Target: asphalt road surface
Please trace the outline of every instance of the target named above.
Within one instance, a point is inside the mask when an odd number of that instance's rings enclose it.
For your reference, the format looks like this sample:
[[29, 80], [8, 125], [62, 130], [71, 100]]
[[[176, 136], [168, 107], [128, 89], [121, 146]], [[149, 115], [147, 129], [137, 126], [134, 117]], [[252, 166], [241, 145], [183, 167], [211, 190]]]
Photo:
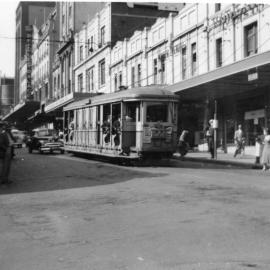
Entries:
[[52, 155], [28, 154], [24, 149], [19, 151], [12, 165], [11, 178], [14, 182], [11, 186], [0, 186], [0, 270], [56, 270], [60, 269], [79, 270], [112, 270], [116, 269], [147, 270], [173, 269], [182, 270], [207, 270], [270, 269], [270, 173], [257, 170], [246, 170], [228, 167], [176, 161], [166, 162], [147, 167], [125, 167], [74, 157], [70, 155]]

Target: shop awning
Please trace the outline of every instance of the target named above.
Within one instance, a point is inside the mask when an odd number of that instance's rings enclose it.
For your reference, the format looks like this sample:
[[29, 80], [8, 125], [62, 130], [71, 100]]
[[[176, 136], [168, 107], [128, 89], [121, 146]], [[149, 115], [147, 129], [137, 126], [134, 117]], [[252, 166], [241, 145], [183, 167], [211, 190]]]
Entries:
[[73, 102], [69, 104], [62, 109], [65, 111], [73, 110], [79, 108], [80, 108], [87, 105], [88, 104], [89, 104], [90, 99], [88, 98], [84, 98]]
[[254, 89], [254, 87], [258, 88], [269, 84], [270, 64], [270, 51], [249, 57], [237, 62], [214, 70], [166, 87], [166, 89], [178, 94], [187, 99], [195, 99], [204, 97], [207, 95], [217, 97], [221, 97], [227, 95], [231, 95]]
[[44, 110], [46, 114], [47, 113], [52, 112], [60, 109], [61, 111], [63, 108], [63, 107], [70, 103], [75, 101], [79, 99], [86, 98], [88, 98], [92, 95], [89, 93], [84, 93], [74, 92], [76, 93], [71, 93], [47, 105]]
[[36, 101], [26, 101], [24, 102], [19, 104], [15, 106], [13, 110], [3, 118], [4, 120], [12, 122], [21, 122], [25, 121], [29, 117], [40, 107], [40, 102]]

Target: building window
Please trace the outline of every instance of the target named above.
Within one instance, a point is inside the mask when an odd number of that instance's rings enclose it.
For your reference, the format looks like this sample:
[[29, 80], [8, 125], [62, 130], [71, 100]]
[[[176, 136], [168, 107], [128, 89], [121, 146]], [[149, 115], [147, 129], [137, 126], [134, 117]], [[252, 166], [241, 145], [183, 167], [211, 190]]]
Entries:
[[221, 10], [221, 4], [220, 3], [216, 3], [215, 6], [215, 12], [217, 12]]
[[83, 92], [83, 74], [79, 74], [81, 75], [78, 75], [78, 92]]
[[119, 72], [119, 86], [122, 86], [122, 72]]
[[105, 61], [104, 59], [100, 61], [99, 64], [99, 72], [100, 76], [98, 77], [100, 77], [99, 82], [100, 82], [100, 86], [104, 85], [105, 83]]
[[83, 59], [83, 46], [82, 44], [79, 48], [79, 60], [82, 61]]
[[244, 32], [244, 40], [245, 44], [244, 45], [245, 51], [245, 55], [246, 57], [257, 53], [258, 48], [257, 39], [257, 34], [258, 36], [257, 29], [257, 22], [255, 22], [245, 27]]
[[158, 72], [157, 59], [154, 59], [153, 66], [154, 81], [154, 84], [157, 84], [157, 76]]
[[99, 36], [101, 36], [100, 43], [101, 41], [101, 45], [102, 47], [105, 43], [105, 27], [104, 25], [101, 29], [101, 33], [100, 31], [101, 35]]
[[216, 67], [221, 67], [222, 65], [222, 38], [220, 38], [216, 40]]
[[138, 64], [137, 69], [137, 81], [139, 88], [141, 85], [141, 64]]
[[117, 75], [116, 73], [114, 76], [114, 88], [116, 92], [118, 89], [118, 87], [117, 82], [118, 84]]
[[160, 82], [161, 84], [165, 83], [165, 61], [166, 57], [164, 53], [163, 55], [160, 55]]
[[183, 80], [186, 79], [186, 55], [187, 57], [186, 52], [186, 47], [183, 47], [181, 51], [182, 53], [182, 78]]
[[87, 90], [88, 92], [92, 92], [94, 89], [94, 67], [93, 67], [87, 70]]
[[193, 43], [191, 46], [191, 72], [192, 76], [195, 75], [196, 72], [197, 58], [196, 43]]
[[134, 65], [131, 69], [131, 87], [135, 87], [135, 68]]
[[90, 39], [87, 39], [87, 55], [90, 55]]

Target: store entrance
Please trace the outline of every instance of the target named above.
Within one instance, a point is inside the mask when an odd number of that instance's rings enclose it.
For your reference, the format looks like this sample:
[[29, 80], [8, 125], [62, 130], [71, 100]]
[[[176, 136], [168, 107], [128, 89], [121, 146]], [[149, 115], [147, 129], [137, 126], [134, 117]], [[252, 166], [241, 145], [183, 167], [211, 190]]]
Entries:
[[253, 146], [255, 145], [255, 140], [258, 135], [262, 135], [263, 133], [263, 129], [265, 126], [265, 118], [263, 117], [264, 118], [246, 119], [245, 122], [244, 132], [246, 140], [246, 145]]

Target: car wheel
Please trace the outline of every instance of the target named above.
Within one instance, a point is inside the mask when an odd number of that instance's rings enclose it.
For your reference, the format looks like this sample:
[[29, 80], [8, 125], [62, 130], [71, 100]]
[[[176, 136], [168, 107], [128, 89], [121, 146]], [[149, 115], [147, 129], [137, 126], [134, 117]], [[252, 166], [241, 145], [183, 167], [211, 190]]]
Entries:
[[32, 151], [32, 148], [29, 147], [28, 149], [28, 153], [32, 153], [33, 149]]

